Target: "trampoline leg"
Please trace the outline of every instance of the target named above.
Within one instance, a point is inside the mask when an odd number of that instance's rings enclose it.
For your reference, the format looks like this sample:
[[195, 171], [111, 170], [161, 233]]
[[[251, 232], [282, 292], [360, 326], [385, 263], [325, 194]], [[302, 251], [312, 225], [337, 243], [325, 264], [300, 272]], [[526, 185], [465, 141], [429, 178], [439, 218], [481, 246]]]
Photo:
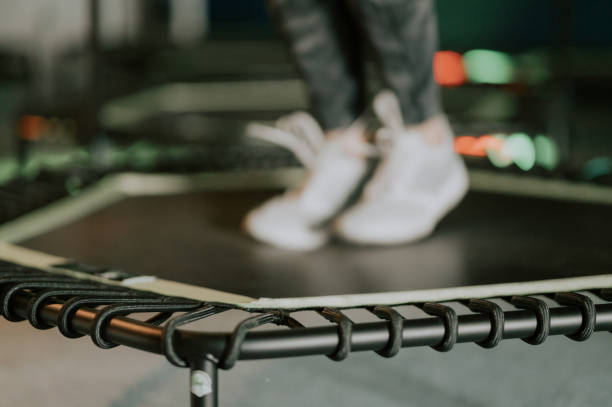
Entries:
[[190, 373], [190, 379], [191, 407], [218, 407], [218, 373], [217, 365], [213, 362], [209, 360], [203, 360], [199, 361], [191, 362]]

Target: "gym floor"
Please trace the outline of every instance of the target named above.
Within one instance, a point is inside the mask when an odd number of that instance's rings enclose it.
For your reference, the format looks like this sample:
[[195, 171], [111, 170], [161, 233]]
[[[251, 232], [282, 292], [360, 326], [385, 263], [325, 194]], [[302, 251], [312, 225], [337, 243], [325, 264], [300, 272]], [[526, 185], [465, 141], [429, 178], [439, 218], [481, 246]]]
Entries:
[[[498, 406], [502, 407], [535, 406], [598, 407], [608, 405], [612, 394], [610, 384], [609, 333], [596, 333], [588, 342], [576, 343], [564, 337], [551, 337], [542, 345], [534, 347], [517, 340], [505, 341], [497, 348], [488, 351], [473, 344], [459, 344], [453, 351], [443, 354], [428, 348], [405, 349], [394, 359], [384, 359], [373, 353], [356, 353], [340, 364], [321, 356], [278, 360], [241, 362], [230, 372], [221, 372], [220, 400], [223, 406], [311, 406], [322, 405], [345, 406]], [[88, 337], [67, 341], [57, 330], [35, 331], [27, 322], [15, 324], [1, 319], [2, 345], [0, 352], [0, 380], [3, 390], [2, 405], [62, 407], [72, 406], [109, 407], [152, 407], [188, 405], [187, 370], [174, 368], [163, 357], [121, 347], [111, 350], [101, 350], [94, 346]]]

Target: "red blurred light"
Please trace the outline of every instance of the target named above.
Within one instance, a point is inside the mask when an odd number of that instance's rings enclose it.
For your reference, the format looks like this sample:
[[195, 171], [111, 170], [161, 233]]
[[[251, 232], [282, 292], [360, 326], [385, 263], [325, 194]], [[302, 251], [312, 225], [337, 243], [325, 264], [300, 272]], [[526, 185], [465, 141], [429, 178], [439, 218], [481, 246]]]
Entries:
[[434, 61], [433, 65], [434, 73], [434, 78], [439, 85], [448, 87], [459, 86], [466, 82], [466, 74], [462, 55], [453, 51], [438, 51], [434, 56]]
[[45, 130], [47, 126], [47, 121], [44, 117], [40, 116], [30, 115], [23, 115], [19, 120], [18, 126], [19, 132], [19, 137], [25, 140], [34, 141], [39, 139]]

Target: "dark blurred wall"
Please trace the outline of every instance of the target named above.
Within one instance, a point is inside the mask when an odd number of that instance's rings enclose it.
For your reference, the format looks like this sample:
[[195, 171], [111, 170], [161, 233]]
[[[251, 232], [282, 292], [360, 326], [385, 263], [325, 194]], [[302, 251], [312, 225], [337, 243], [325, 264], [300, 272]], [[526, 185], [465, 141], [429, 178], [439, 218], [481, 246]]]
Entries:
[[229, 1], [225, 0], [209, 0], [209, 16], [213, 22], [238, 22], [267, 21], [267, 17], [266, 2], [262, 0], [233, 0]]
[[603, 45], [612, 46], [612, 1], [608, 0], [584, 0], [576, 3], [573, 11], [574, 21], [574, 41], [578, 44]]
[[445, 49], [453, 49], [462, 50], [474, 48], [481, 48], [504, 49], [508, 50], [541, 46], [551, 43], [551, 36], [552, 16], [546, 0], [532, 0], [492, 1], [472, 0], [450, 1], [441, 0], [437, 2], [441, 47]]
[[[487, 48], [513, 50], [552, 45], [556, 42], [555, 28], [570, 32], [573, 45], [612, 45], [612, 0], [574, 0], [571, 9], [571, 19], [568, 25], [561, 17], [563, 13], [560, 6], [568, 0], [497, 0], [493, 1], [479, 0], [439, 0], [435, 3], [438, 10], [442, 49], [456, 49]], [[215, 26], [234, 25], [238, 28], [240, 24], [252, 25], [258, 23], [263, 26], [269, 24], [265, 5], [265, 1], [243, 0], [210, 0], [210, 15], [213, 31]], [[274, 30], [262, 30], [263, 35], [274, 35]]]

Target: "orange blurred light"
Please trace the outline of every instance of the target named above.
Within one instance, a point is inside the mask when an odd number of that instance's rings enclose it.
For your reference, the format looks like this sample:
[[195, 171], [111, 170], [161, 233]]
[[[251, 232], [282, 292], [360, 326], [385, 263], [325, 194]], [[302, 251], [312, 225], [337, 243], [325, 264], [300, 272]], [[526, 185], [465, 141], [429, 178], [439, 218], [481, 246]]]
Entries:
[[47, 122], [45, 118], [41, 116], [29, 115], [23, 115], [19, 120], [18, 127], [19, 133], [19, 137], [22, 139], [32, 141], [38, 140], [47, 127]]
[[442, 86], [452, 87], [453, 86], [460, 86], [466, 82], [466, 74], [463, 62], [463, 58], [461, 54], [453, 51], [439, 51], [435, 53], [433, 66], [434, 72], [434, 77], [437, 83]]
[[477, 157], [486, 157], [488, 149], [500, 150], [503, 146], [503, 141], [496, 138], [490, 135], [485, 135], [477, 138], [472, 136], [461, 136], [456, 138], [454, 142], [454, 147], [456, 152], [462, 155]]
[[456, 152], [462, 155], [468, 155], [468, 153], [471, 149], [472, 145], [476, 142], [476, 138], [472, 136], [461, 136], [454, 139], [454, 147]]
[[484, 143], [486, 144], [484, 148], [486, 153], [487, 150], [502, 151], [503, 147], [504, 147], [504, 143], [503, 139], [501, 139], [492, 135], [484, 135], [480, 137], [480, 139]]

